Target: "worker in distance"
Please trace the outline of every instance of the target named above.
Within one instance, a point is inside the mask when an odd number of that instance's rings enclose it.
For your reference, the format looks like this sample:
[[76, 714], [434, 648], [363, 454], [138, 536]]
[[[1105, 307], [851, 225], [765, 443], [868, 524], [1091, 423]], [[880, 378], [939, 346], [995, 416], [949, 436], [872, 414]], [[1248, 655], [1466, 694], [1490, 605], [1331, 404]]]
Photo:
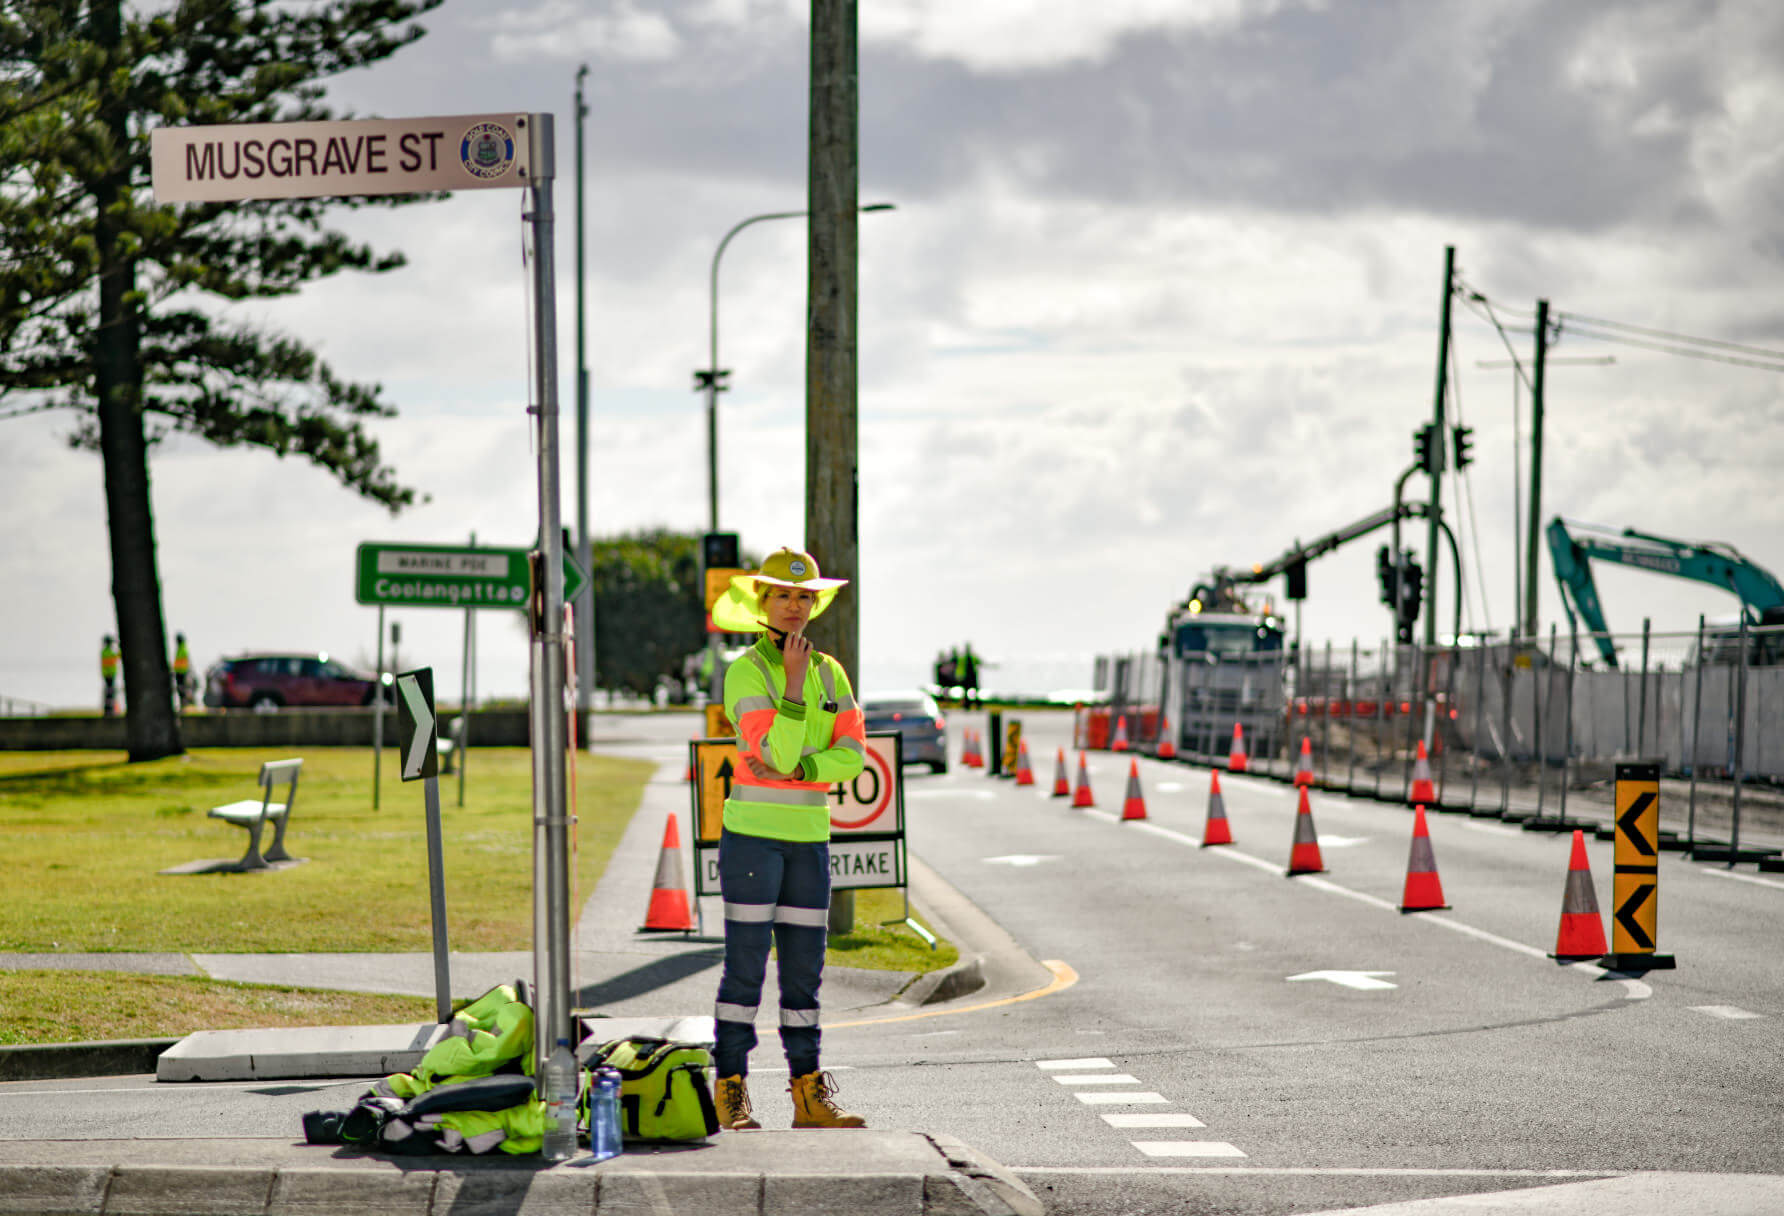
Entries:
[[794, 1128], [859, 1128], [866, 1121], [834, 1104], [835, 1082], [820, 1066], [819, 988], [824, 964], [830, 891], [828, 789], [861, 773], [865, 762], [864, 717], [840, 662], [814, 649], [803, 633], [810, 621], [828, 608], [847, 580], [823, 577], [811, 555], [783, 547], [768, 557], [757, 571], [736, 576], [713, 610], [714, 622], [723, 631], [762, 633], [762, 638], [729, 665], [724, 681], [724, 709], [736, 729], [742, 762], [724, 805], [718, 863], [725, 924], [724, 964], [715, 1007], [717, 1102], [720, 1124], [731, 1130], [756, 1129], [747, 1086], [749, 1052], [757, 1045], [755, 1023], [771, 943], [777, 950], [780, 1037], [790, 1070]]

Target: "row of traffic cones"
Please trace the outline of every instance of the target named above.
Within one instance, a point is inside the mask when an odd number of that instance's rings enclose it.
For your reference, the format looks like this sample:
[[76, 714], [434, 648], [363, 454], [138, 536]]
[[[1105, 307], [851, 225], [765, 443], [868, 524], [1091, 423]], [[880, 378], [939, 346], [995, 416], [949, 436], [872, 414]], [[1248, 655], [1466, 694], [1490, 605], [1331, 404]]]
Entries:
[[[1168, 714], [1160, 714], [1159, 740], [1155, 750], [1156, 757], [1162, 759], [1175, 759], [1177, 752], [1172, 736]], [[1125, 715], [1118, 715], [1115, 730], [1108, 749], [1115, 752], [1128, 752], [1131, 747]]]
[[[1437, 799], [1426, 746], [1422, 738], [1417, 744], [1408, 799], [1409, 804], [1420, 806], [1435, 804]], [[1293, 776], [1293, 784], [1304, 789], [1315, 785], [1311, 737], [1303, 734], [1297, 766]], [[1228, 760], [1228, 771], [1244, 773], [1249, 765], [1241, 723], [1235, 722]]]

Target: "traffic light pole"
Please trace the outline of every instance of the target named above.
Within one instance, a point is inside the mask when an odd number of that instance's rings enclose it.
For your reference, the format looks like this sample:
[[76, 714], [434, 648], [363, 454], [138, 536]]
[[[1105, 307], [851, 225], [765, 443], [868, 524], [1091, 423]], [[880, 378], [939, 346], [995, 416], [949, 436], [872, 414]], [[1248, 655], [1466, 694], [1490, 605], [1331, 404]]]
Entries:
[[[1451, 323], [1451, 305], [1454, 283], [1455, 247], [1445, 246], [1444, 275], [1441, 305], [1440, 332], [1433, 420], [1433, 442], [1434, 456], [1429, 469], [1429, 510], [1426, 555], [1428, 585], [1426, 589], [1430, 610], [1425, 615], [1424, 643], [1428, 651], [1436, 645], [1436, 573], [1438, 566], [1439, 523], [1441, 516], [1441, 483], [1444, 461], [1442, 457], [1445, 434], [1445, 414]], [[1459, 598], [1460, 586], [1454, 592]]]

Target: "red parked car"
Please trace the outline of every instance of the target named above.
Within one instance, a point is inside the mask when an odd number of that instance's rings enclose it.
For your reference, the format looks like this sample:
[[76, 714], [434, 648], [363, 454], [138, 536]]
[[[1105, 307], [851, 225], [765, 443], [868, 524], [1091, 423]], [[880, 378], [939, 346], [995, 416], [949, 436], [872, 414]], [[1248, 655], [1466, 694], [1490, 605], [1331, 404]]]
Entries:
[[258, 653], [222, 659], [207, 672], [204, 703], [213, 708], [250, 708], [268, 711], [288, 706], [371, 706], [377, 678], [370, 674], [350, 669], [324, 654]]

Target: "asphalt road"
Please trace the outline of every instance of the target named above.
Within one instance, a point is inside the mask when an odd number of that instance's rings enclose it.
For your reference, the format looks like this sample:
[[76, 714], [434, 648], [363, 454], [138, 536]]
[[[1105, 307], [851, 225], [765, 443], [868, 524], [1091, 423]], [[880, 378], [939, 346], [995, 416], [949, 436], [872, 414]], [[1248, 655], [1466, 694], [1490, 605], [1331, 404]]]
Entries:
[[[1121, 823], [1129, 761], [1104, 752], [1088, 757], [1097, 809], [1077, 810], [1049, 794], [1056, 747], [1069, 741], [1065, 716], [1030, 714], [1024, 724], [1037, 772], [1033, 789], [960, 768], [939, 779], [910, 772], [906, 786], [909, 846], [1039, 958], [1069, 964], [1078, 982], [1044, 998], [958, 1016], [829, 1032], [827, 1056], [859, 1070], [844, 1084], [904, 1122], [956, 1134], [1016, 1171], [1056, 1212], [1294, 1212], [1558, 1182], [1626, 1170], [1784, 1174], [1784, 967], [1776, 946], [1784, 881], [1662, 856], [1658, 944], [1679, 966], [1634, 979], [1552, 961], [1571, 840], [1459, 816], [1429, 817], [1448, 911], [1400, 914], [1413, 817], [1405, 808], [1315, 794], [1311, 801], [1327, 874], [1285, 878], [1297, 802], [1289, 786], [1229, 776], [1222, 781], [1234, 846], [1200, 848], [1210, 774], [1178, 764], [1138, 762], [1147, 818]], [[1612, 844], [1587, 842], [1600, 907], [1609, 908]], [[983, 719], [954, 714], [955, 729]]]

